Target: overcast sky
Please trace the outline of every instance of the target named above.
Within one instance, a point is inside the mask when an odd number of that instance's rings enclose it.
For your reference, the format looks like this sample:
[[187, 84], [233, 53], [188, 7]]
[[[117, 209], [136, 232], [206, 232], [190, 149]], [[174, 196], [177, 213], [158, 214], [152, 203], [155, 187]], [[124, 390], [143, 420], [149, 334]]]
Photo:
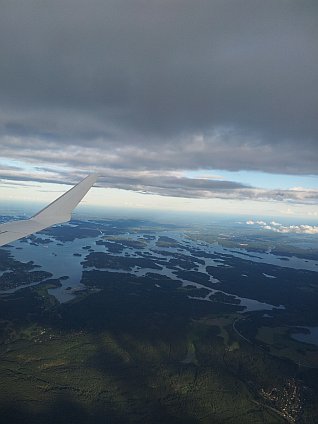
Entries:
[[47, 192], [65, 190], [61, 184], [76, 182], [88, 172], [97, 171], [101, 174], [99, 184], [108, 190], [96, 189], [87, 201], [125, 205], [128, 198], [132, 206], [149, 206], [185, 209], [198, 209], [198, 200], [205, 210], [232, 211], [252, 208], [284, 214], [289, 213], [317, 216], [318, 186], [318, 1], [306, 0], [64, 0], [5, 0], [1, 2], [0, 25], [0, 199], [42, 197]]

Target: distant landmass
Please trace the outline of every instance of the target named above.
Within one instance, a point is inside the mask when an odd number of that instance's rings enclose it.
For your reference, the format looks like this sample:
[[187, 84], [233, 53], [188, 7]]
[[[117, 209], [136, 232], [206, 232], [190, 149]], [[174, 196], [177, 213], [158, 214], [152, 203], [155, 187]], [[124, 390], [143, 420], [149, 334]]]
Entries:
[[69, 224], [53, 227], [0, 249], [0, 413], [4, 422], [17, 423], [33, 422], [86, 423], [149, 423], [280, 423], [291, 422], [316, 423], [318, 415], [318, 254], [317, 234], [282, 234], [232, 222], [219, 222], [212, 225], [166, 224], [141, 219], [74, 220]]

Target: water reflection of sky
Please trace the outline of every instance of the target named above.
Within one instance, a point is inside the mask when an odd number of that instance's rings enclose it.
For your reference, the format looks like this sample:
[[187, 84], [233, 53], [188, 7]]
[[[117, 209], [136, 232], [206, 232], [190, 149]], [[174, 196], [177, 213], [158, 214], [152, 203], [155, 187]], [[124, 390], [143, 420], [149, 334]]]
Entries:
[[[62, 243], [49, 236], [38, 234], [39, 238], [50, 238], [52, 242], [44, 245], [43, 244], [35, 245], [19, 241], [15, 242], [10, 250], [15, 259], [22, 262], [34, 261], [35, 265], [40, 265], [42, 269], [53, 274], [53, 278], [59, 278], [63, 276], [69, 276], [67, 280], [61, 281], [62, 287], [50, 289], [50, 293], [54, 295], [60, 302], [65, 302], [74, 298], [76, 290], [86, 288], [80, 284], [83, 269], [81, 263], [89, 252], [83, 247], [90, 246], [96, 252], [108, 252], [107, 248], [102, 245], [97, 245], [96, 241], [101, 239], [101, 236], [84, 238]], [[270, 253], [249, 252], [244, 249], [227, 249], [216, 243], [210, 244], [201, 241], [197, 242], [186, 238], [182, 232], [165, 230], [157, 233], [153, 240], [147, 240], [147, 246], [143, 249], [136, 249], [129, 247], [124, 247], [120, 253], [109, 253], [113, 256], [126, 256], [140, 258], [145, 254], [154, 260], [164, 260], [168, 257], [161, 251], [167, 251], [173, 253], [179, 253], [193, 259], [193, 251], [234, 256], [240, 259], [250, 261], [274, 265], [287, 268], [302, 269], [318, 272], [317, 262], [293, 257], [283, 259]], [[198, 288], [204, 288], [209, 290], [209, 294], [200, 300], [211, 301], [208, 297], [218, 291], [195, 282], [186, 280], [176, 276], [177, 271], [160, 264], [162, 269], [158, 270], [135, 267], [132, 271], [128, 271], [137, 276], [144, 276], [149, 272], [164, 275], [174, 280], [179, 280], [185, 285], [191, 285]], [[196, 270], [209, 276], [210, 282], [217, 283], [218, 281], [206, 273], [206, 266], [218, 267], [227, 265], [223, 257], [221, 261], [217, 259], [199, 257], [205, 264], [197, 264]], [[266, 304], [253, 299], [241, 298], [235, 295], [235, 299], [241, 299], [241, 306], [245, 307], [245, 311], [274, 309], [273, 305]], [[159, 248], [155, 245], [159, 237], [164, 235], [172, 238], [179, 242], [179, 247], [169, 247]], [[135, 240], [148, 235], [144, 233], [125, 233], [125, 238]], [[107, 269], [112, 272], [125, 272], [119, 269]], [[268, 275], [268, 278], [272, 278], [276, 275]], [[82, 255], [74, 257], [74, 253]]]

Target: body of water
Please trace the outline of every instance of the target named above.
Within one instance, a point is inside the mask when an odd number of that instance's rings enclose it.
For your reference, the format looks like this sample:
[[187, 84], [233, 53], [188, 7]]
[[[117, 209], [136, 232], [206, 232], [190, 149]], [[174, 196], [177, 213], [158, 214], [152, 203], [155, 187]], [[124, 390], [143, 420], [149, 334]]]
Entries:
[[311, 344], [318, 346], [318, 327], [301, 327], [304, 329], [308, 330], [308, 333], [294, 333], [292, 334], [292, 338], [298, 341]]
[[[233, 256], [243, 260], [275, 265], [280, 267], [309, 270], [318, 272], [318, 262], [293, 257], [283, 259], [270, 253], [249, 252], [244, 249], [227, 249], [216, 243], [211, 244], [189, 240], [182, 232], [174, 231], [158, 231], [152, 240], [147, 240], [147, 247], [140, 249], [126, 247], [119, 253], [109, 253], [113, 256], [142, 258], [145, 254], [155, 262], [159, 260], [166, 260], [167, 256], [162, 251], [183, 255], [193, 259], [197, 253], [200, 260], [204, 261], [204, 264], [198, 264], [192, 269], [209, 276], [210, 283], [218, 283], [218, 280], [209, 275], [206, 271], [207, 266], [219, 267], [226, 266], [226, 258], [217, 259], [200, 257], [200, 252], [212, 254]], [[69, 276], [67, 280], [62, 281], [62, 287], [50, 289], [50, 293], [54, 295], [60, 302], [65, 302], [74, 298], [78, 290], [86, 288], [81, 283], [83, 269], [81, 263], [89, 252], [84, 248], [88, 246], [95, 252], [109, 252], [105, 246], [95, 244], [99, 240], [103, 240], [102, 236], [98, 237], [88, 237], [68, 242], [60, 242], [49, 236], [38, 234], [38, 238], [50, 238], [51, 243], [36, 245], [19, 241], [12, 243], [12, 247], [8, 248], [16, 260], [23, 262], [33, 261], [36, 265], [40, 265], [42, 270], [52, 273], [54, 278], [59, 278], [63, 276]], [[210, 301], [209, 296], [219, 291], [198, 283], [180, 278], [175, 275], [179, 272], [161, 264], [162, 270], [149, 269], [136, 267], [128, 272], [138, 276], [145, 276], [148, 272], [164, 275], [174, 280], [182, 281], [183, 285], [188, 285], [209, 290], [209, 294], [199, 300]], [[240, 299], [241, 305], [245, 307], [244, 312], [256, 310], [269, 310], [275, 308], [275, 306], [252, 299], [239, 297], [234, 295], [236, 299]], [[160, 236], [166, 236], [178, 241], [178, 247], [157, 247], [156, 244]], [[137, 240], [150, 234], [146, 232], [142, 233], [128, 233], [121, 235], [132, 240]], [[106, 269], [112, 272], [127, 272], [119, 269]], [[268, 278], [275, 278], [275, 275], [263, 274]], [[81, 256], [74, 256], [74, 254], [81, 254]], [[283, 304], [278, 307], [283, 309]], [[192, 255], [190, 250], [195, 251]]]

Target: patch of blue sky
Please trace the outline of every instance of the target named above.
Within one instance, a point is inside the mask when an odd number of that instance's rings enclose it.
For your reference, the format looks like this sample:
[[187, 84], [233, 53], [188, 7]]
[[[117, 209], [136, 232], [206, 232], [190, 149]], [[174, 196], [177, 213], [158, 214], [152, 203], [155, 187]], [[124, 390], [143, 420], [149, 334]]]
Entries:
[[0, 156], [0, 166], [8, 166], [24, 170], [24, 171], [28, 171], [32, 172], [35, 170], [35, 166], [32, 165], [26, 162], [18, 160], [7, 158], [1, 158]]
[[7, 158], [1, 158], [0, 156], [0, 166], [7, 166], [16, 168], [21, 170], [25, 172], [30, 172], [30, 174], [32, 174], [39, 171], [39, 170], [55, 172], [65, 172], [69, 171], [70, 168], [68, 166], [64, 166], [55, 164], [51, 165], [50, 165], [49, 169], [46, 164], [46, 166], [42, 168], [37, 164], [31, 164], [27, 162], [19, 160]]
[[200, 170], [196, 171], [186, 171], [185, 176], [191, 178], [208, 178], [210, 175], [212, 180], [214, 176], [218, 179], [233, 181], [255, 187], [269, 189], [289, 189], [295, 187], [302, 187], [308, 189], [318, 189], [318, 176], [312, 176], [277, 174], [271, 174], [262, 172], [250, 171], [236, 171], [236, 172], [220, 170]]

